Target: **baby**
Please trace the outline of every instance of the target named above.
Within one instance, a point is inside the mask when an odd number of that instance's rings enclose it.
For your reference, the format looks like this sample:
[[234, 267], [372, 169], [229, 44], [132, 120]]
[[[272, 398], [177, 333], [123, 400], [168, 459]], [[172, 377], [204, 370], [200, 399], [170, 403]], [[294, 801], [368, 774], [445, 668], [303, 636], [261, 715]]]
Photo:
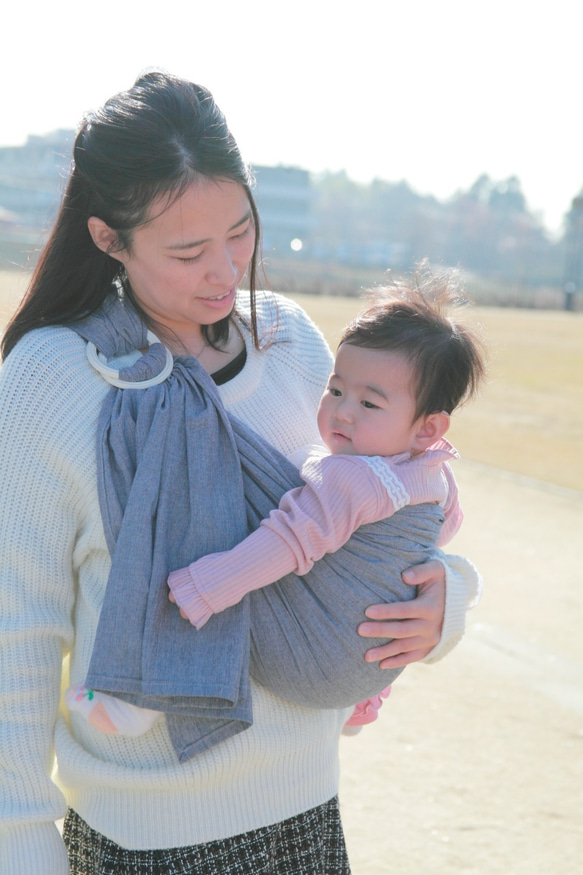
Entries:
[[[377, 293], [377, 301], [345, 329], [338, 348], [334, 367], [319, 406], [317, 421], [324, 447], [312, 448], [301, 470], [304, 485], [285, 494], [276, 510], [248, 537], [230, 551], [206, 556], [169, 576], [170, 598], [193, 625], [200, 629], [211, 616], [240, 601], [247, 593], [272, 583], [291, 573], [304, 576], [318, 559], [339, 549], [359, 527], [391, 516], [407, 504], [440, 503], [445, 518], [437, 544], [445, 544], [454, 536], [462, 521], [455, 483], [447, 462], [459, 457], [445, 437], [453, 410], [475, 393], [485, 368], [479, 339], [466, 327], [446, 315], [445, 306], [453, 301], [447, 285], [424, 289], [396, 282], [389, 296], [387, 290]], [[139, 708], [81, 687], [69, 692], [69, 707], [85, 712], [90, 722], [102, 731], [141, 735], [155, 722], [160, 713]], [[347, 725], [358, 726], [373, 721], [387, 689], [359, 704]]]

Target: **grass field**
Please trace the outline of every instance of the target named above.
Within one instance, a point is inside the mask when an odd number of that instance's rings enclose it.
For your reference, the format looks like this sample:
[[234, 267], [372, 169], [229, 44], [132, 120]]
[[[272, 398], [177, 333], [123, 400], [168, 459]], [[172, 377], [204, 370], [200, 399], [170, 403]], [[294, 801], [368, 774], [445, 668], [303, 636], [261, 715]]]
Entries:
[[[481, 307], [466, 309], [464, 318], [479, 323], [487, 340], [490, 356], [488, 381], [478, 399], [454, 414], [450, 436], [464, 458], [570, 489], [583, 491], [583, 464], [580, 457], [583, 444], [583, 313]], [[363, 304], [358, 299], [294, 295], [321, 328], [332, 346], [336, 345], [342, 326], [360, 310]]]
[[[583, 491], [583, 465], [580, 460], [583, 443], [583, 313], [481, 307], [466, 310], [466, 318], [476, 321], [482, 326], [490, 351], [489, 379], [479, 399], [469, 404], [454, 416], [450, 436], [464, 458], [476, 462], [573, 490]], [[294, 298], [305, 308], [322, 330], [334, 349], [342, 328], [363, 306], [359, 299], [294, 294]], [[25, 287], [27, 275], [15, 273], [0, 273], [0, 323], [7, 319]]]

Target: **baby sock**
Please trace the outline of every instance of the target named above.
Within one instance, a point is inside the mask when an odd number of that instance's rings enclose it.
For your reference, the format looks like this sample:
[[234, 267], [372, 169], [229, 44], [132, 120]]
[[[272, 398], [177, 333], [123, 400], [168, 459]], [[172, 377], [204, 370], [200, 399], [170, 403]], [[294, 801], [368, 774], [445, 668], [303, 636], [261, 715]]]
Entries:
[[343, 731], [344, 735], [356, 734], [362, 726], [373, 722], [377, 719], [379, 710], [382, 705], [382, 700], [388, 697], [392, 688], [389, 686], [377, 695], [357, 704], [352, 715], [345, 725]]
[[161, 712], [138, 707], [120, 700], [112, 696], [86, 688], [83, 684], [67, 688], [65, 699], [70, 711], [80, 712], [94, 728], [106, 734], [116, 734], [135, 737], [142, 735], [151, 729], [157, 720], [162, 716]]

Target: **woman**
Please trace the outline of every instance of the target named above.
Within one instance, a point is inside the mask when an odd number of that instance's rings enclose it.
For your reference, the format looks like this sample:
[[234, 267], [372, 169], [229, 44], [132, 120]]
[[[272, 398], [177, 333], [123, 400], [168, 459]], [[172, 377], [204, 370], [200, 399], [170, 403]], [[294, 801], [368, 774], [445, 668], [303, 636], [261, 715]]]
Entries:
[[[332, 362], [323, 338], [302, 311], [289, 301], [255, 293], [258, 257], [259, 224], [246, 169], [222, 115], [205, 89], [160, 73], [150, 73], [84, 121], [75, 142], [74, 167], [55, 227], [41, 258], [26, 299], [5, 333], [0, 378], [0, 533], [2, 740], [0, 751], [4, 816], [0, 830], [0, 871], [60, 875], [70, 872], [349, 873], [337, 805], [337, 740], [348, 711], [319, 711], [290, 704], [253, 684], [253, 726], [179, 766], [163, 721], [139, 739], [104, 735], [60, 706], [60, 687], [85, 680], [111, 565], [99, 503], [95, 443], [98, 417], [109, 386], [88, 362], [84, 341], [69, 326], [96, 310], [120, 288], [148, 325], [176, 355], [193, 356], [213, 376], [225, 407], [286, 454], [317, 439], [315, 411]], [[476, 594], [476, 578], [463, 560], [447, 557], [448, 609], [444, 617], [443, 567], [437, 562], [410, 571], [409, 583], [425, 583], [423, 595], [410, 603], [373, 607], [360, 635], [396, 639], [367, 655], [387, 668], [441, 655], [461, 637], [465, 610]], [[54, 824], [69, 804], [65, 833], [69, 857]], [[58, 760], [57, 787], [49, 778], [54, 743]], [[248, 269], [250, 294], [236, 293]]]

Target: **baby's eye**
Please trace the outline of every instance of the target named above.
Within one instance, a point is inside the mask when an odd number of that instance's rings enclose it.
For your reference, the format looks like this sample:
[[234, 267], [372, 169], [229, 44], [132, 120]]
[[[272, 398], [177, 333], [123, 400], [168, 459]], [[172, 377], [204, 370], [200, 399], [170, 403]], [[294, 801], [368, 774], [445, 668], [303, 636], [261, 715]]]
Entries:
[[364, 400], [360, 403], [367, 409], [379, 409], [378, 406], [369, 401], [365, 400]]
[[338, 388], [329, 387], [329, 391], [332, 396], [335, 397], [341, 397], [341, 392]]

